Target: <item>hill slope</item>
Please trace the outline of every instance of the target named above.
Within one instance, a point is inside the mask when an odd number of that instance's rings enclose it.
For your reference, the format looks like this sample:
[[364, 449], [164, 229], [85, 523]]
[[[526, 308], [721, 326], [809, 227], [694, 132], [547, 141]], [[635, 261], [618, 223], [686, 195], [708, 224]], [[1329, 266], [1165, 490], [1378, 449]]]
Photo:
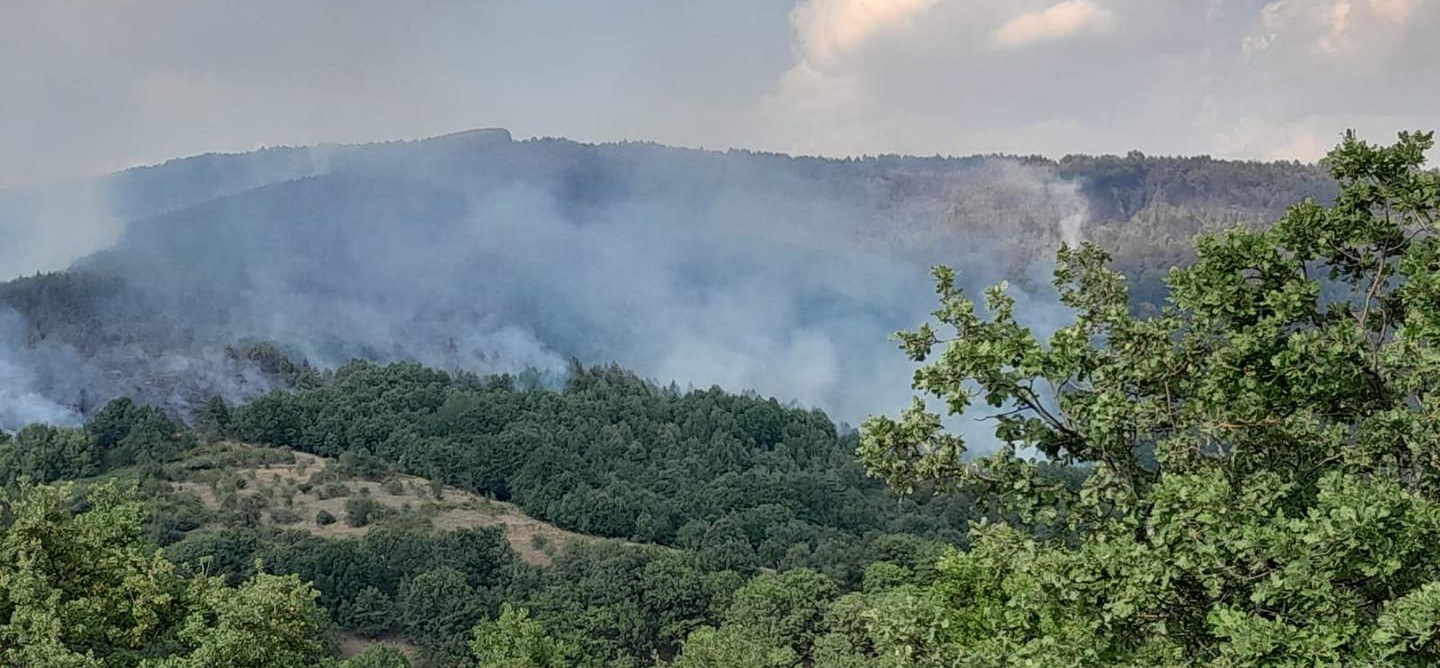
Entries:
[[[89, 410], [116, 396], [133, 395], [181, 414], [215, 393], [236, 401], [287, 384], [254, 360], [227, 353], [227, 345], [273, 341], [291, 358], [327, 368], [357, 357], [382, 361], [415, 360], [450, 370], [563, 372], [567, 358], [619, 362], [651, 378], [758, 391], [826, 408], [848, 422], [897, 407], [904, 395], [876, 389], [904, 387], [908, 366], [886, 341], [887, 334], [921, 320], [928, 310], [928, 266], [939, 262], [959, 266], [967, 286], [1009, 278], [1020, 288], [1025, 319], [1043, 329], [1057, 318], [1045, 268], [1061, 239], [1091, 238], [1112, 248], [1144, 299], [1154, 299], [1157, 276], [1188, 254], [1193, 234], [1223, 225], [1269, 221], [1287, 201], [1334, 193], [1328, 178], [1311, 166], [1227, 162], [1205, 158], [1069, 157], [1059, 161], [1003, 157], [822, 159], [736, 151], [721, 153], [639, 144], [589, 145], [562, 140], [512, 141], [504, 131], [479, 131], [415, 142], [268, 150], [253, 154], [190, 158], [70, 187], [103, 191], [108, 215], [124, 223], [117, 242], [61, 275], [34, 277], [0, 289], [0, 394], [29, 398], [27, 416], [0, 417], [4, 424]], [[8, 193], [0, 224], [18, 226], [44, 217], [24, 204], [35, 193]]]
[[[263, 525], [304, 530], [321, 538], [364, 537], [380, 518], [422, 522], [442, 531], [493, 527], [500, 529], [516, 554], [529, 564], [548, 565], [554, 554], [574, 541], [599, 539], [564, 530], [531, 517], [512, 504], [486, 498], [424, 478], [389, 472], [367, 476], [333, 460], [305, 453], [270, 450], [232, 443], [219, 445], [179, 463], [180, 467], [197, 469], [172, 485], [177, 495], [193, 497], [211, 511], [224, 511], [235, 507], [254, 506]], [[233, 456], [232, 463], [220, 469], [202, 468], [207, 460], [224, 459], [227, 452]]]

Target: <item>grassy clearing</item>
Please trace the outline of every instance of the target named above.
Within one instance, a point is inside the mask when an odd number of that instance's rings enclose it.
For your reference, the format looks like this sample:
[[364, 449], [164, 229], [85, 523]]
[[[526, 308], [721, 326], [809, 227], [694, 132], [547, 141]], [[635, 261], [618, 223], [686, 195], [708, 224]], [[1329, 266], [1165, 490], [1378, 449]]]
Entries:
[[[569, 541], [598, 539], [570, 532], [530, 517], [512, 504], [492, 500], [452, 487], [436, 488], [429, 479], [395, 473], [369, 470], [362, 476], [354, 466], [304, 453], [232, 443], [211, 445], [171, 467], [170, 476], [177, 492], [194, 496], [209, 509], [253, 514], [257, 522], [305, 530], [322, 537], [364, 536], [376, 520], [392, 518], [425, 522], [440, 530], [486, 527], [500, 527], [516, 553], [528, 563], [543, 565]], [[316, 519], [327, 514], [335, 520], [326, 524]]]

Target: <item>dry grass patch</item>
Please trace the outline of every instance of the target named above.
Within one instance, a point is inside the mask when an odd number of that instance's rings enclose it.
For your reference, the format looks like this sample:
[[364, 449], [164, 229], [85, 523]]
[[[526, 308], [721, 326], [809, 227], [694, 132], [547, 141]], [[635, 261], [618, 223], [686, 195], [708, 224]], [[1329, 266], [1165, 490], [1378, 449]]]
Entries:
[[[220, 509], [226, 495], [266, 497], [268, 507], [261, 521], [304, 530], [321, 537], [354, 537], [366, 534], [371, 526], [352, 526], [346, 522], [346, 500], [364, 494], [388, 509], [429, 518], [434, 527], [441, 530], [488, 527], [501, 527], [511, 546], [522, 559], [531, 564], [548, 564], [551, 554], [572, 540], [599, 540], [567, 531], [530, 517], [513, 504], [495, 501], [452, 487], [443, 487], [441, 501], [433, 499], [431, 481], [416, 476], [396, 475], [384, 481], [371, 481], [355, 478], [336, 480], [330, 473], [320, 477], [328, 484], [340, 484], [349, 489], [348, 495], [323, 498], [325, 485], [311, 480], [336, 464], [333, 460], [296, 452], [294, 462], [261, 464], [252, 467], [232, 468], [226, 472], [245, 480], [243, 488], [217, 494], [211, 483], [190, 481], [176, 483], [177, 490], [194, 494], [209, 508]], [[281, 507], [298, 515], [299, 521], [287, 524], [274, 522], [272, 511]], [[338, 521], [322, 526], [314, 518], [323, 510], [331, 514]]]

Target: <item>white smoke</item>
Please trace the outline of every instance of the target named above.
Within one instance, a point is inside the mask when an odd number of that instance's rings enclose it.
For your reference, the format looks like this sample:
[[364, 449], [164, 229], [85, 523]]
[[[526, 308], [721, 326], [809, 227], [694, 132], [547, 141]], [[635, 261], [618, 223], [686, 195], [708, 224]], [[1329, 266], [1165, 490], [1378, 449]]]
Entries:
[[60, 425], [74, 425], [80, 421], [80, 416], [74, 411], [44, 396], [37, 388], [36, 380], [30, 362], [23, 358], [25, 324], [23, 318], [11, 309], [0, 309], [0, 429], [12, 430], [20, 426], [31, 423], [44, 423]]
[[1072, 248], [1078, 247], [1083, 242], [1083, 226], [1086, 221], [1087, 214], [1084, 212], [1078, 212], [1059, 221], [1058, 225], [1060, 229], [1062, 240], [1066, 245]]
[[91, 182], [47, 187], [22, 192], [0, 190], [0, 240], [0, 280], [43, 271], [54, 271], [63, 269], [76, 259], [112, 245], [119, 237], [123, 229], [122, 221], [113, 214], [114, 208], [102, 183]]
[[[1075, 185], [1013, 160], [899, 161], [887, 166], [736, 153], [720, 154], [636, 146], [511, 141], [501, 133], [479, 133], [410, 144], [326, 149], [327, 174], [277, 183], [227, 197], [195, 196], [196, 205], [132, 222], [118, 246], [81, 264], [83, 270], [117, 274], [127, 280], [127, 293], [104, 304], [109, 335], [134, 343], [80, 354], [48, 341], [26, 351], [32, 379], [18, 385], [72, 406], [86, 389], [90, 407], [125, 393], [178, 410], [213, 393], [240, 400], [271, 387], [253, 368], [223, 355], [224, 345], [246, 340], [268, 340], [320, 367], [334, 367], [358, 356], [379, 361], [414, 360], [446, 370], [561, 372], [572, 355], [586, 363], [616, 362], [654, 380], [758, 392], [822, 409], [853, 425], [871, 414], [894, 412], [908, 402], [912, 366], [889, 336], [924, 322], [935, 305], [929, 267], [941, 263], [956, 266], [971, 289], [1012, 277], [1021, 315], [1042, 330], [1064, 321], [1049, 290], [1048, 265], [1063, 232], [1054, 223], [1085, 209]], [[295, 160], [284, 160], [275, 172], [291, 178]], [[252, 158], [232, 155], [205, 169]], [[185, 183], [183, 162], [172, 177]]]

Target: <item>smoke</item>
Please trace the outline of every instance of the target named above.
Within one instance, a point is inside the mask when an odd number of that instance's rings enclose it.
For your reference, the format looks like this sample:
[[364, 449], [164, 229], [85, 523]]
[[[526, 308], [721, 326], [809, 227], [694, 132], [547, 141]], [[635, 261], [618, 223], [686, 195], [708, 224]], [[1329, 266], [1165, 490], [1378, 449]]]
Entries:
[[91, 182], [60, 185], [26, 191], [0, 189], [0, 240], [0, 277], [6, 278], [43, 271], [53, 271], [65, 268], [69, 263], [82, 256], [110, 246], [117, 241], [123, 228], [122, 221], [113, 214], [114, 207], [103, 184]]
[[24, 326], [22, 317], [11, 309], [0, 309], [0, 429], [12, 430], [19, 426], [30, 423], [44, 423], [60, 425], [72, 425], [79, 422], [79, 414], [42, 395], [37, 388], [37, 382], [28, 360], [23, 359]]
[[1060, 220], [1058, 224], [1060, 229], [1062, 239], [1066, 245], [1073, 248], [1079, 246], [1083, 240], [1082, 234], [1083, 228], [1087, 215], [1085, 212], [1079, 212]]
[[[245, 170], [246, 189], [212, 187], [204, 193], [169, 193], [166, 207], [130, 195], [133, 209], [162, 212], [131, 220], [115, 246], [78, 262], [73, 273], [115, 281], [79, 309], [103, 325], [102, 331], [46, 335], [14, 356], [16, 368], [30, 369], [26, 387], [62, 405], [98, 404], [126, 394], [181, 412], [214, 393], [236, 400], [269, 390], [275, 383], [253, 363], [224, 351], [239, 341], [270, 341], [313, 364], [330, 368], [357, 357], [380, 361], [413, 360], [449, 370], [562, 372], [571, 356], [591, 364], [614, 361], [657, 381], [748, 390], [823, 409], [849, 423], [908, 404], [911, 365], [888, 336], [926, 320], [935, 303], [929, 268], [938, 262], [956, 266], [971, 287], [1013, 278], [1022, 315], [1043, 332], [1059, 326], [1063, 314], [1043, 285], [1062, 226], [1086, 207], [1073, 186], [1040, 169], [1005, 159], [841, 161], [671, 149], [639, 144], [592, 146], [563, 141], [512, 142], [504, 133], [476, 132], [421, 142], [345, 147], [272, 156], [270, 171]], [[193, 166], [176, 163], [166, 182], [193, 182]], [[257, 165], [255, 156], [213, 157], [207, 171], [241, 160]]]

